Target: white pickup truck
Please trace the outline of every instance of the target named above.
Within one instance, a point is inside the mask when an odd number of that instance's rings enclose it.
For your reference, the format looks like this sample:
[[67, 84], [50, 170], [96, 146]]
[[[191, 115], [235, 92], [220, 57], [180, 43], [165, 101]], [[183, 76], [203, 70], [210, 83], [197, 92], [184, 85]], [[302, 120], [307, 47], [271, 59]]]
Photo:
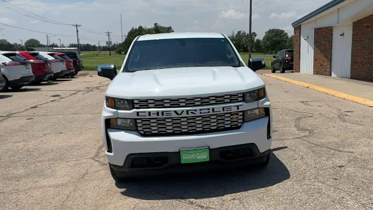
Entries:
[[260, 166], [267, 166], [270, 156], [272, 122], [270, 101], [267, 96], [264, 83], [259, 76], [246, 66], [231, 42], [225, 35], [214, 33], [166, 33], [168, 34], [145, 35], [137, 37], [133, 42], [118, 74], [114, 65], [102, 65], [98, 67], [98, 75], [113, 79], [107, 90], [102, 116], [103, 136], [111, 173], [115, 180], [122, 181], [125, 177], [177, 171], [186, 171], [222, 167], [233, 167], [255, 163]]

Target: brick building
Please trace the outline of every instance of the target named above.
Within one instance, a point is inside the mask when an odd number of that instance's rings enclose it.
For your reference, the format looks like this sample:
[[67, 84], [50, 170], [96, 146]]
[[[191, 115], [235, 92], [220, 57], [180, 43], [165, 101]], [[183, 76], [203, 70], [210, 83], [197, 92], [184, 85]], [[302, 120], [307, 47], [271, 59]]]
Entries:
[[355, 79], [367, 81], [373, 81], [373, 0], [334, 0], [303, 17], [293, 23], [294, 31], [294, 71], [296, 72], [332, 76]]

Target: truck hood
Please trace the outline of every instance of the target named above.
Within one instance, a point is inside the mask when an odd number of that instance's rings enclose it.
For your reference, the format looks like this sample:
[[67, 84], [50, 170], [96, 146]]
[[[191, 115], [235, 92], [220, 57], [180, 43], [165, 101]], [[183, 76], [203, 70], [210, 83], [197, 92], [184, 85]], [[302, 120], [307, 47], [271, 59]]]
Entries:
[[252, 90], [264, 86], [263, 82], [259, 76], [247, 67], [188, 67], [184, 68], [177, 68], [153, 70], [146, 70], [134, 72], [122, 72], [117, 75], [111, 83], [106, 93], [107, 96], [130, 99], [160, 98], [169, 97], [192, 96], [215, 95], [231, 92], [242, 92]]

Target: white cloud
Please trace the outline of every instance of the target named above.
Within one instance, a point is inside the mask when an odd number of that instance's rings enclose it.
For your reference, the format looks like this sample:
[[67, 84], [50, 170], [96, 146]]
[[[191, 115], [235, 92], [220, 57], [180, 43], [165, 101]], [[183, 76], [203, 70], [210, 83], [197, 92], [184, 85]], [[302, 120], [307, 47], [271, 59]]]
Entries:
[[231, 10], [224, 11], [221, 13], [221, 17], [228, 19], [241, 19], [245, 17], [245, 14], [242, 13], [233, 9], [229, 9]]
[[[113, 42], [121, 41], [120, 20], [120, 13], [123, 17], [123, 28], [124, 36], [133, 27], [143, 26], [150, 27], [155, 23], [165, 26], [171, 26], [176, 32], [197, 31], [215, 32], [229, 34], [233, 31], [243, 30], [248, 31], [248, 21], [249, 9], [247, 0], [236, 0], [232, 1], [222, 0], [141, 0], [132, 1], [128, 0], [67, 0], [61, 1], [39, 0], [13, 0], [7, 2], [25, 10], [56, 21], [73, 24], [81, 24], [79, 35], [87, 39], [82, 39], [82, 43], [98, 44], [98, 40], [103, 44], [107, 39], [105, 32], [110, 30]], [[298, 19], [300, 15], [309, 13], [331, 0], [297, 0], [262, 0], [253, 2], [253, 31], [258, 34], [258, 38], [262, 38], [267, 30], [274, 28], [286, 29], [289, 34], [292, 30], [291, 23]], [[22, 15], [20, 12], [0, 6], [0, 22], [16, 26], [65, 36], [56, 36], [51, 38], [51, 42], [58, 43], [59, 39], [66, 45], [76, 42], [75, 28], [69, 25], [59, 25], [47, 23]], [[26, 31], [0, 25], [2, 37], [13, 43], [21, 39], [26, 40], [30, 38], [35, 38], [44, 43], [46, 42], [45, 34]]]
[[4, 17], [0, 17], [0, 22], [6, 24], [15, 24], [15, 21], [12, 19]]
[[294, 28], [292, 26], [289, 26], [281, 28], [282, 29], [286, 32], [287, 32], [289, 36], [293, 35], [294, 33]]
[[270, 18], [273, 19], [287, 19], [296, 18], [297, 16], [298, 15], [294, 12], [284, 12], [282, 13], [271, 13]]

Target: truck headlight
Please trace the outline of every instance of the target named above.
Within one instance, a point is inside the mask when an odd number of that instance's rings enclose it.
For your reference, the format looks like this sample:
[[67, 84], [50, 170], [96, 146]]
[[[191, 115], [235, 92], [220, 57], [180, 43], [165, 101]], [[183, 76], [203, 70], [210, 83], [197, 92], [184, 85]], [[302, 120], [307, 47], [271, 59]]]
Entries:
[[107, 97], [106, 98], [106, 106], [114, 109], [123, 110], [132, 110], [133, 108], [133, 102], [132, 100], [122, 99]]
[[264, 98], [265, 96], [265, 88], [262, 88], [260, 89], [248, 92], [244, 94], [244, 101], [247, 102], [251, 102], [260, 100]]
[[244, 113], [244, 120], [245, 122], [260, 118], [265, 116], [266, 115], [265, 110], [264, 108], [255, 108], [257, 109], [246, 110]]
[[110, 128], [113, 128], [125, 130], [136, 130], [136, 123], [134, 119], [117, 118], [113, 118], [111, 119], [110, 120]]

